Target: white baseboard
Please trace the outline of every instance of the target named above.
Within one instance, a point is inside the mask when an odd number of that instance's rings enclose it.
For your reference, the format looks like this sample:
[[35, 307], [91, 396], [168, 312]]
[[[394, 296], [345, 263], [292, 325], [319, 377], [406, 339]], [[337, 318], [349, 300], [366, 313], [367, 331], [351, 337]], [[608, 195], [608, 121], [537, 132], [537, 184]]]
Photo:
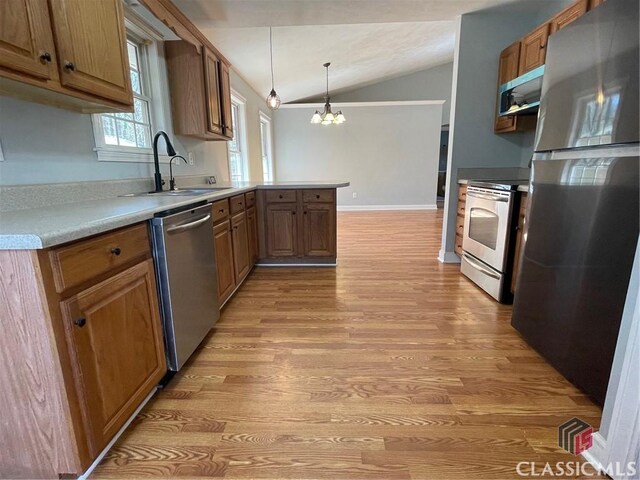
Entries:
[[393, 211], [422, 210], [437, 210], [437, 204], [423, 204], [421, 205], [337, 205], [337, 211]]
[[460, 257], [454, 252], [448, 252], [440, 249], [438, 257], [438, 261], [442, 263], [448, 263], [457, 264], [461, 263]]
[[605, 471], [604, 467], [607, 463], [607, 446], [605, 438], [598, 431], [592, 435], [593, 443], [591, 448], [590, 448], [581, 454], [583, 458], [595, 468], [601, 471]]

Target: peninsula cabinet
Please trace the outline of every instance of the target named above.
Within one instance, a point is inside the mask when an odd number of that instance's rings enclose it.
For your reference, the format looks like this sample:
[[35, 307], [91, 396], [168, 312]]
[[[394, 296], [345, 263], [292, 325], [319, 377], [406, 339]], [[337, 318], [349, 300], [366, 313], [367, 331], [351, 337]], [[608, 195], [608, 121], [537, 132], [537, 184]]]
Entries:
[[94, 3], [88, 9], [84, 0], [6, 0], [0, 3], [0, 89], [5, 94], [13, 95], [24, 99], [87, 112], [132, 111], [133, 99], [129, 73], [122, 0], [103, 0]]
[[0, 417], [0, 478], [55, 478], [78, 475], [85, 471], [151, 392], [166, 372], [165, 355], [153, 264], [147, 226], [143, 223], [51, 249], [34, 251], [24, 250], [0, 251], [0, 326], [3, 332], [2, 364], [11, 368], [0, 368], [0, 401], [3, 407]]
[[184, 40], [165, 42], [165, 51], [169, 80], [173, 125], [176, 134], [194, 137], [204, 140], [228, 140], [233, 138], [231, 111], [231, 97], [228, 66], [210, 49], [203, 45], [199, 48]]
[[283, 189], [259, 191], [259, 219], [258, 224], [260, 232], [260, 257], [259, 264], [303, 264], [307, 263], [335, 264], [337, 251], [336, 230], [336, 208], [335, 189]]

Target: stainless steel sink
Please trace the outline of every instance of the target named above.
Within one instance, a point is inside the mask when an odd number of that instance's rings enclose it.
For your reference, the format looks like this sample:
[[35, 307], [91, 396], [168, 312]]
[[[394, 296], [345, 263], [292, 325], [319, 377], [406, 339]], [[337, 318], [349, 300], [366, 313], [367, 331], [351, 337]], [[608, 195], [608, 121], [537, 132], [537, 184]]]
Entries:
[[146, 192], [126, 194], [120, 196], [125, 197], [153, 196], [195, 196], [212, 193], [212, 192], [225, 190], [232, 187], [200, 187], [198, 188], [182, 189], [170, 190], [158, 192]]

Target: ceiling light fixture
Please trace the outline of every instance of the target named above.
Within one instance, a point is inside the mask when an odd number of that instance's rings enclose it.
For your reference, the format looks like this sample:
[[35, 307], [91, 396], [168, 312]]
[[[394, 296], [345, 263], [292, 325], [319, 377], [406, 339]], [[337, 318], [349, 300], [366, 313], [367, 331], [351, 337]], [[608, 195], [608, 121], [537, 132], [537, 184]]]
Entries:
[[270, 26], [269, 29], [270, 56], [271, 76], [271, 84], [272, 88], [266, 100], [267, 105], [270, 109], [274, 110], [279, 108], [281, 102], [280, 98], [277, 94], [274, 87], [274, 81], [273, 58], [272, 33], [272, 29]]
[[335, 124], [340, 124], [345, 123], [346, 119], [341, 110], [334, 114], [332, 111], [330, 103], [329, 88], [329, 71], [330, 61], [322, 65], [326, 68], [326, 92], [324, 110], [321, 114], [317, 109], [311, 119], [311, 124], [320, 124], [324, 125]]

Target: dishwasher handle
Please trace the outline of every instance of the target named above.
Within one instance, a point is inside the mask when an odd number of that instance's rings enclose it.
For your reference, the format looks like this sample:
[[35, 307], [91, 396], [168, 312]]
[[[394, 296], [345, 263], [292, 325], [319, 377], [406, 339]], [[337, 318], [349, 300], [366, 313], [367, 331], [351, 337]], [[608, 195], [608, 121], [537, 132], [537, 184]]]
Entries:
[[208, 214], [194, 221], [188, 223], [170, 227], [166, 231], [166, 233], [178, 233], [195, 228], [204, 223], [211, 218], [211, 214]]

